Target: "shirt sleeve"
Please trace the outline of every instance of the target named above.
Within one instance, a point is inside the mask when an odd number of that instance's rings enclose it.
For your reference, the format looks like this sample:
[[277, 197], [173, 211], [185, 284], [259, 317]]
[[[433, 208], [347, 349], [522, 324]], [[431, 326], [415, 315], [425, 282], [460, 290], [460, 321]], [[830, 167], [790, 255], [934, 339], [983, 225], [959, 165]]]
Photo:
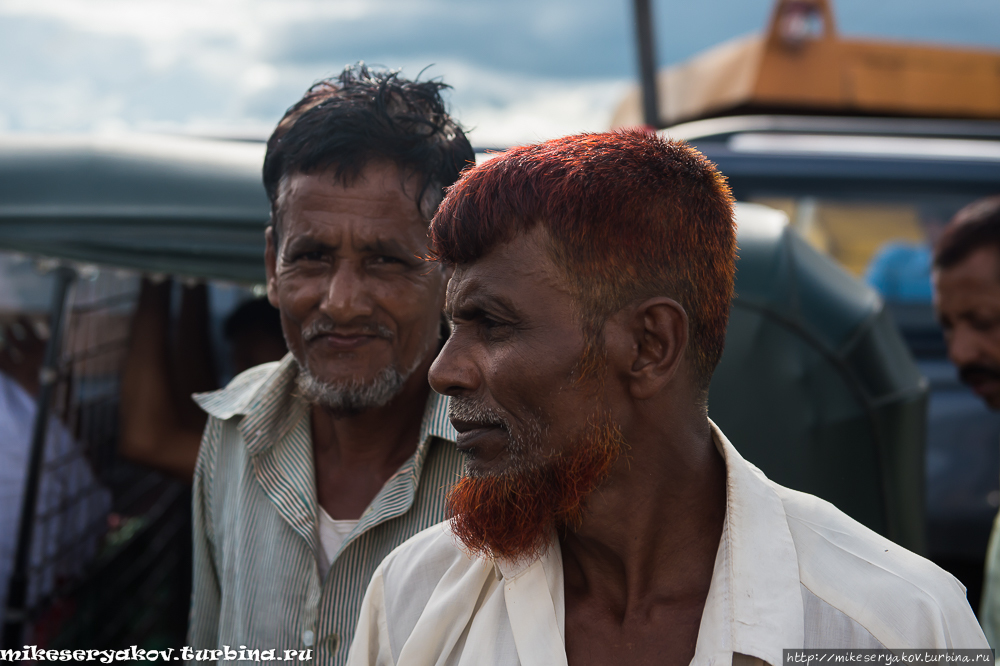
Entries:
[[195, 649], [217, 648], [221, 597], [221, 592], [214, 546], [214, 527], [212, 517], [212, 484], [214, 476], [216, 455], [221, 439], [222, 422], [211, 416], [204, 433], [195, 468], [192, 488], [193, 560], [193, 572], [191, 604], [188, 631], [188, 645]]
[[347, 660], [347, 666], [396, 666], [389, 642], [384, 600], [385, 597], [383, 571], [381, 564], [375, 572], [363, 600], [357, 627]]

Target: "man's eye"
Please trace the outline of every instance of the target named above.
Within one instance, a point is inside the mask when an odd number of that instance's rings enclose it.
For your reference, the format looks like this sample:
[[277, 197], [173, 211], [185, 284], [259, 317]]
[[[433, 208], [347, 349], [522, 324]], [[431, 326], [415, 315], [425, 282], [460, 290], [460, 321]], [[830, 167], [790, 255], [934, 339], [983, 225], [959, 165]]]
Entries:
[[979, 316], [971, 319], [970, 322], [971, 326], [976, 330], [982, 332], [988, 332], [1000, 325], [1000, 317], [992, 316]]
[[379, 255], [373, 257], [368, 261], [368, 265], [372, 268], [377, 270], [380, 269], [395, 272], [402, 272], [407, 270], [412, 266], [411, 262], [397, 256], [385, 255]]
[[324, 257], [323, 251], [317, 250], [313, 251], [307, 251], [299, 253], [293, 256], [293, 261], [321, 261]]
[[488, 317], [482, 317], [479, 323], [484, 332], [485, 336], [489, 339], [496, 339], [506, 337], [511, 332], [511, 325], [506, 322], [501, 321]]

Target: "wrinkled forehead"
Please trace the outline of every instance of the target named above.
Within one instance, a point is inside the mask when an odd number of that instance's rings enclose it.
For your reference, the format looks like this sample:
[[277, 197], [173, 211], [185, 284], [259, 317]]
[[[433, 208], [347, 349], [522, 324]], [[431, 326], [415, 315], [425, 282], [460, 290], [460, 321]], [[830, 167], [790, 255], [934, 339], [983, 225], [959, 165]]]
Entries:
[[348, 184], [336, 178], [335, 174], [324, 172], [313, 174], [292, 174], [283, 185], [279, 199], [281, 204], [275, 229], [277, 245], [283, 247], [301, 237], [313, 238], [328, 243], [338, 244], [350, 239], [368, 243], [395, 237], [404, 240], [423, 256], [427, 250], [427, 220], [417, 207], [406, 182], [401, 182], [394, 167], [378, 167], [373, 165], [359, 178]]
[[489, 301], [507, 309], [521, 310], [537, 302], [562, 297], [574, 300], [568, 278], [555, 261], [550, 249], [548, 233], [543, 227], [538, 226], [528, 232], [518, 235], [511, 241], [495, 247], [481, 257], [467, 263], [457, 264], [447, 290], [447, 308], [451, 310], [463, 308], [471, 304]]
[[302, 182], [317, 181], [345, 189], [369, 187], [377, 187], [391, 193], [401, 193], [405, 198], [405, 207], [416, 211], [427, 226], [443, 197], [442, 187], [427, 176], [413, 168], [374, 155], [359, 165], [347, 165], [334, 162], [317, 169], [291, 171], [282, 175], [278, 185], [274, 213], [279, 220], [291, 203], [301, 196]]

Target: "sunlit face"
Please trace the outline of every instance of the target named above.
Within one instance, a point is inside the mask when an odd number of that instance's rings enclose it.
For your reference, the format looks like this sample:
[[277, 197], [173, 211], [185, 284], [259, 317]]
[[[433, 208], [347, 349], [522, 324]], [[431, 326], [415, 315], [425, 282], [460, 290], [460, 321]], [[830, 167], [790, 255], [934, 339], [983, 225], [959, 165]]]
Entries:
[[1000, 250], [994, 247], [985, 247], [975, 251], [958, 264], [949, 268], [934, 270], [934, 304], [945, 335], [949, 357], [959, 369], [960, 376], [992, 409], [1000, 409]]
[[458, 267], [449, 286], [446, 310], [454, 325], [454, 332], [431, 368], [429, 378], [433, 389], [451, 397], [449, 415], [459, 433], [457, 445], [467, 455], [467, 475], [450, 490], [448, 501], [453, 530], [469, 550], [485, 556], [516, 559], [540, 553], [554, 529], [579, 525], [585, 499], [608, 475], [622, 448], [621, 435], [604, 407], [601, 377], [579, 378], [586, 342], [568, 285], [544, 247], [545, 233], [537, 230], [500, 247], [474, 263]]
[[291, 175], [282, 182], [278, 203], [281, 218], [280, 247], [275, 247], [269, 234], [267, 253], [269, 301], [280, 310], [283, 330], [289, 349], [304, 370], [321, 387], [367, 392], [391, 375], [402, 381], [425, 381], [422, 376], [409, 379], [417, 368], [425, 366], [438, 344], [447, 273], [438, 264], [424, 261], [427, 251], [427, 221], [419, 214], [414, 198], [419, 190], [416, 178], [402, 179], [398, 167], [390, 163], [375, 162], [366, 167], [357, 179], [345, 186], [330, 171]]
[[[522, 235], [471, 264], [457, 267], [448, 287], [446, 311], [453, 323], [453, 332], [428, 374], [433, 389], [452, 397], [452, 421], [459, 433], [458, 446], [468, 457], [467, 471], [472, 475], [499, 474], [512, 468], [536, 465], [560, 449], [560, 442], [571, 439], [599, 408], [593, 387], [576, 381], [579, 363], [585, 347], [584, 335], [568, 284], [542, 244], [544, 233], [538, 230]], [[543, 441], [542, 448], [525, 446], [529, 441]]]

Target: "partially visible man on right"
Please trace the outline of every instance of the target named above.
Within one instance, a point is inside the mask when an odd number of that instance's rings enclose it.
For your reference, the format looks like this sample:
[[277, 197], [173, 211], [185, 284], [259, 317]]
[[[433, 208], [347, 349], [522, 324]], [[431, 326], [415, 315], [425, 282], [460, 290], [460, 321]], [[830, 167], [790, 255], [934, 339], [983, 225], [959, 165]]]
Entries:
[[[943, 329], [950, 359], [958, 367], [960, 379], [974, 390], [992, 410], [1000, 410], [1000, 195], [973, 202], [958, 212], [945, 230], [935, 249], [933, 277], [935, 308]], [[1000, 645], [1000, 542], [1000, 532], [995, 522], [987, 553], [985, 579], [979, 619], [990, 645], [995, 649]]]

